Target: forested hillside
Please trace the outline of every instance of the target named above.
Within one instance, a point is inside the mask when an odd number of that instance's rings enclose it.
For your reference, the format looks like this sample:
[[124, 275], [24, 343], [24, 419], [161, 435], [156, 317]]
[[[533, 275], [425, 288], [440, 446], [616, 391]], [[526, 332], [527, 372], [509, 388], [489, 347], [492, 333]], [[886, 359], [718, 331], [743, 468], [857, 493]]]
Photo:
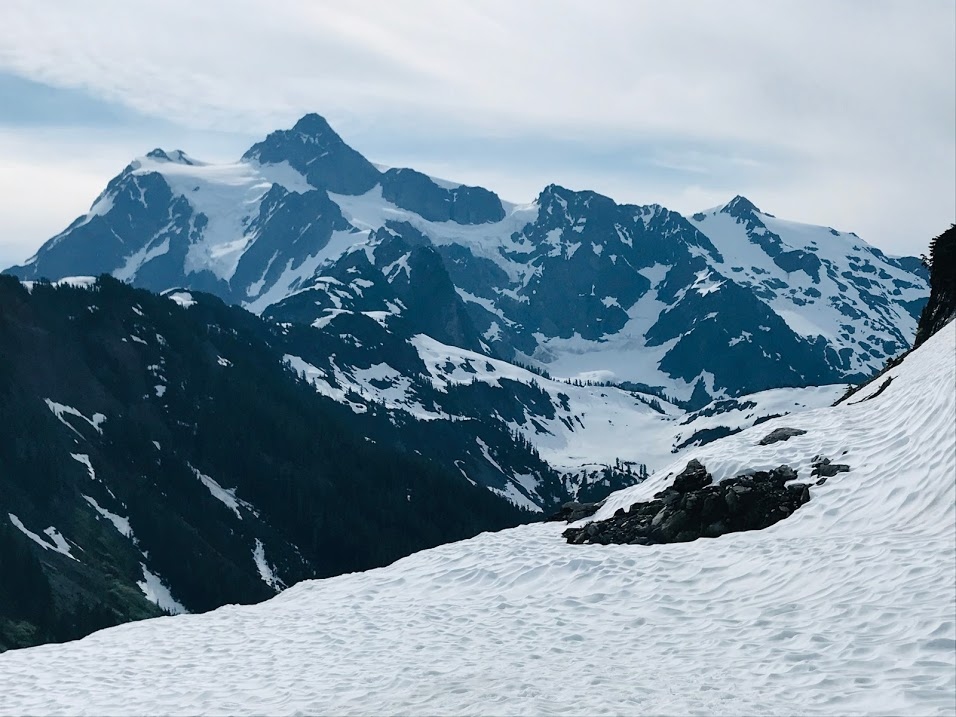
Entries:
[[420, 549], [531, 519], [506, 501], [396, 441], [375, 441], [367, 428], [388, 417], [354, 413], [313, 391], [282, 361], [283, 330], [212, 297], [158, 296], [104, 276], [86, 286], [23, 284], [11, 277], [0, 277], [0, 549], [0, 649], [75, 638], [103, 626], [173, 611], [203, 611], [227, 603], [260, 601], [299, 580], [380, 566]]

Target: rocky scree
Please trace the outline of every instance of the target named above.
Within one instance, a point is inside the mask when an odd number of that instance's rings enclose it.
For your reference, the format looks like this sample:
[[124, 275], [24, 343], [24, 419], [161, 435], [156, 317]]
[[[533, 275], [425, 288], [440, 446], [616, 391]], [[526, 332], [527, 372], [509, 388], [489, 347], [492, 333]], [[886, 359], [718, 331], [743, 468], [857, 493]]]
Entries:
[[[717, 537], [723, 534], [765, 528], [789, 516], [810, 499], [809, 485], [790, 482], [797, 478], [797, 473], [786, 464], [769, 471], [754, 471], [723, 480], [715, 486], [712, 477], [697, 459], [690, 461], [671, 486], [654, 495], [654, 500], [633, 504], [626, 512], [622, 507], [610, 518], [565, 530], [563, 536], [572, 544], [596, 543], [601, 544], [639, 544], [643, 545], [692, 541], [702, 537]], [[814, 461], [814, 475], [830, 475], [850, 469], [818, 456]], [[585, 517], [582, 505], [562, 510], [555, 519], [564, 515]]]
[[605, 501], [596, 502], [582, 502], [572, 501], [564, 503], [559, 511], [548, 518], [547, 522], [565, 521], [569, 523], [574, 522], [593, 515], [602, 507]]

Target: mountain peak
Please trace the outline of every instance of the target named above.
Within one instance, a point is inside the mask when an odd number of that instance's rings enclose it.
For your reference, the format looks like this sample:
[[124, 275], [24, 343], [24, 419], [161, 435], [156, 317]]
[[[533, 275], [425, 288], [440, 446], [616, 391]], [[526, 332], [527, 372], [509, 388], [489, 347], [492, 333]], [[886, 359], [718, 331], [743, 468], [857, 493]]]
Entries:
[[728, 214], [736, 218], [743, 218], [755, 213], [760, 213], [760, 209], [744, 196], [737, 195], [719, 211]]
[[544, 187], [539, 194], [537, 200], [538, 204], [543, 204], [555, 200], [555, 198], [560, 198], [564, 201], [576, 192], [558, 184], [552, 183]]
[[167, 152], [159, 147], [147, 152], [146, 157], [154, 160], [186, 165], [193, 166], [197, 164], [197, 161], [193, 159], [181, 150], [174, 150]]
[[308, 113], [298, 120], [291, 130], [281, 130], [271, 133], [262, 141], [252, 146], [243, 156], [243, 160], [269, 164], [287, 163], [304, 175], [312, 186], [343, 194], [354, 195], [365, 193], [380, 181], [380, 172], [364, 157], [348, 145], [331, 127], [324, 117], [315, 113]]
[[316, 113], [308, 113], [298, 120], [292, 129], [296, 132], [314, 137], [331, 135], [333, 137], [340, 139], [339, 135], [335, 132], [324, 117]]

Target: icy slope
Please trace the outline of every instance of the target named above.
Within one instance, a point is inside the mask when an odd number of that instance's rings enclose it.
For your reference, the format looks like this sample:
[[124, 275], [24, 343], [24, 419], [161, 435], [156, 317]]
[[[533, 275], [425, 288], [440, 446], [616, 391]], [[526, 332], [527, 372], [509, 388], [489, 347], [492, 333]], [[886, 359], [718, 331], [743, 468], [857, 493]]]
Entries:
[[[895, 379], [878, 397], [872, 385], [855, 403], [779, 419], [705, 447], [695, 454], [718, 478], [746, 468], [791, 463], [805, 479], [807, 462], [817, 452], [839, 457], [853, 469], [812, 490], [812, 499], [790, 518], [763, 531], [665, 546], [570, 546], [559, 537], [564, 525], [531, 525], [425, 551], [378, 570], [300, 584], [266, 603], [124, 625], [69, 644], [0, 654], [4, 713], [210, 713], [673, 714], [953, 714], [956, 697], [956, 452], [954, 350], [956, 327], [951, 323], [890, 373]], [[604, 514], [656, 490], [666, 480], [662, 477], [611, 497]], [[783, 423], [808, 430], [806, 435], [766, 447], [755, 445], [764, 434]]]

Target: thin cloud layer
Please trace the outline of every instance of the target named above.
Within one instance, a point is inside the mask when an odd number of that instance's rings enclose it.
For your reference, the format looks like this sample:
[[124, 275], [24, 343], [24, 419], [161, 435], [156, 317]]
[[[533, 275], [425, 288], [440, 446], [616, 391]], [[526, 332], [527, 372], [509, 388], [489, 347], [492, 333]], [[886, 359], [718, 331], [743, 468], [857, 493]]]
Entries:
[[[86, 3], [7, 1], [0, 36], [0, 71], [85, 94], [182, 128], [185, 134], [209, 130], [251, 137], [291, 123], [307, 110], [324, 113], [349, 142], [377, 161], [406, 164], [488, 186], [516, 200], [529, 200], [548, 180], [602, 191], [621, 201], [660, 202], [685, 212], [703, 207], [683, 203], [744, 193], [777, 215], [854, 230], [890, 252], [917, 252], [956, 215], [956, 49], [956, 10], [951, 2], [706, 2], [672, 3], [535, 1], [451, 3], [428, 0], [353, 3], [243, 0], [147, 4], [99, 0]], [[550, 157], [551, 176], [543, 177], [541, 157]], [[188, 146], [191, 154], [208, 156], [204, 146]], [[142, 151], [156, 143], [144, 135]]]

